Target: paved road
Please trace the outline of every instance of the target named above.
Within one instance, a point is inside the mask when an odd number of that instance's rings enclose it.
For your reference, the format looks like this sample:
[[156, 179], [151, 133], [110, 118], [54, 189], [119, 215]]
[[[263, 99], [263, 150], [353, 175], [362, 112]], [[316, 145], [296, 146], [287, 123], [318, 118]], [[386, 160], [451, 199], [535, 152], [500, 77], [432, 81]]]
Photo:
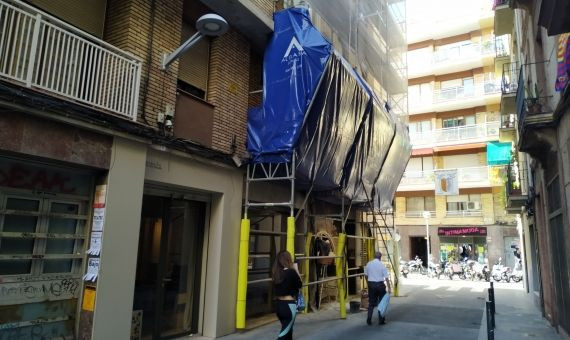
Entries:
[[[346, 320], [338, 320], [338, 306], [333, 307], [329, 310], [299, 316], [295, 324], [294, 333], [294, 339], [376, 339], [380, 337], [388, 339], [440, 339], [461, 340], [478, 339], [483, 313], [485, 294], [488, 283], [478, 282], [439, 280], [421, 277], [407, 279], [402, 290], [403, 297], [391, 299], [391, 304], [387, 318], [387, 324], [380, 326], [375, 321], [371, 327], [365, 324], [366, 316], [365, 312], [350, 314]], [[275, 339], [279, 329], [278, 321], [244, 333], [236, 334], [220, 338], [226, 340], [257, 339]], [[504, 283], [495, 285], [507, 289], [520, 289], [522, 285], [512, 283], [508, 284]]]

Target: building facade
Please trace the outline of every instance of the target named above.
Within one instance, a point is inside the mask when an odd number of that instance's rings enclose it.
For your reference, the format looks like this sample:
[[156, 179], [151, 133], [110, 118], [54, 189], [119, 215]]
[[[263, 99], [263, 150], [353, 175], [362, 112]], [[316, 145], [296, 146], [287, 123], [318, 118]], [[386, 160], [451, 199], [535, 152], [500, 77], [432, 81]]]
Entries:
[[[0, 310], [0, 338], [69, 338], [92, 339], [163, 338], [194, 334], [215, 338], [235, 331], [240, 221], [243, 212], [244, 166], [248, 109], [261, 103], [263, 51], [273, 31], [273, 12], [299, 3], [289, 1], [257, 0], [102, 0], [88, 1], [0, 0]], [[361, 74], [385, 105], [399, 114], [406, 114], [405, 14], [404, 1], [361, 1], [361, 8], [378, 8], [356, 24], [359, 28], [378, 27], [381, 36], [359, 36], [359, 44], [342, 34], [344, 20], [335, 23], [327, 1], [308, 1], [317, 26], [352, 65], [362, 67]], [[250, 281], [260, 278], [261, 285], [250, 284], [248, 292], [248, 316], [271, 311], [269, 271], [255, 266], [266, 266], [277, 251], [284, 248], [288, 210], [252, 210], [252, 226], [267, 237], [262, 242], [251, 237]], [[196, 32], [196, 20], [205, 13], [217, 13], [227, 20], [230, 30], [218, 37], [204, 37], [166, 69], [162, 67], [164, 54], [171, 53]], [[271, 184], [252, 191], [251, 201], [266, 202], [287, 195], [287, 188]], [[347, 246], [354, 267], [366, 261], [360, 240], [350, 239]], [[338, 205], [329, 206], [315, 198], [310, 204], [325, 213], [338, 212]], [[330, 219], [311, 226], [316, 230], [338, 230]], [[295, 191], [293, 200], [299, 208], [305, 196]], [[354, 222], [350, 234], [364, 233]], [[349, 281], [349, 291], [356, 291], [356, 279]], [[356, 210], [351, 211], [351, 220], [358, 222]], [[306, 245], [298, 239], [299, 251]], [[371, 60], [363, 57], [376, 52]]]
[[426, 264], [427, 253], [426, 236], [429, 231], [430, 252], [435, 262], [454, 261], [467, 257], [484, 263], [487, 259], [491, 265], [500, 258], [511, 267], [516, 263], [512, 246], [519, 246], [519, 236], [514, 215], [509, 215], [505, 209], [504, 175], [509, 162], [510, 144], [500, 143], [500, 130], [504, 123], [500, 117], [501, 81], [501, 62], [510, 55], [508, 36], [498, 38], [493, 31], [493, 12], [488, 1], [472, 1], [467, 4], [447, 1], [436, 5], [429, 1], [408, 1], [408, 100], [410, 137], [414, 150], [395, 197], [395, 222], [401, 236], [401, 258], [407, 260], [419, 255]]
[[[96, 339], [158, 338], [193, 333], [213, 337], [234, 332], [239, 224], [242, 208], [243, 171], [233, 163], [245, 156], [246, 120], [253, 75], [261, 68], [257, 58], [271, 30], [271, 16], [260, 5], [249, 2], [230, 9], [215, 1], [125, 1], [57, 2], [41, 1], [1, 1], [0, 62], [1, 109], [0, 118], [0, 274], [1, 338], [58, 337]], [[212, 11], [225, 15], [231, 28], [220, 38], [205, 38], [166, 70], [161, 69], [163, 54], [172, 52], [194, 32], [197, 18]], [[235, 16], [255, 27], [247, 31]]]
[[525, 265], [527, 269], [527, 292], [542, 310], [544, 316], [566, 338], [570, 332], [570, 272], [569, 259], [570, 234], [568, 213], [570, 208], [568, 201], [570, 165], [568, 155], [570, 87], [567, 80], [570, 74], [569, 22], [570, 4], [566, 1], [494, 1], [496, 35], [511, 35], [512, 54], [504, 70], [502, 80], [501, 114], [515, 124], [501, 132], [503, 136], [515, 142], [516, 150], [508, 177], [507, 202], [510, 209], [520, 214], [523, 227]]

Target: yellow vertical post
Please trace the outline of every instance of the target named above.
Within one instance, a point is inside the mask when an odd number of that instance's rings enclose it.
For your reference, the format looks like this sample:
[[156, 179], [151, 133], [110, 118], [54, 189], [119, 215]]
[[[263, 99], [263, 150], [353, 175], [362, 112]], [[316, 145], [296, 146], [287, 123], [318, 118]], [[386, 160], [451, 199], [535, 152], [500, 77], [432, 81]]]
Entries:
[[[302, 292], [306, 302], [305, 307], [305, 313], [309, 312], [308, 311], [309, 300], [308, 293], [309, 293], [307, 284], [309, 283], [310, 275], [310, 263], [308, 258], [303, 261], [303, 275], [304, 273], [303, 281], [304, 287], [303, 285]], [[306, 234], [305, 249], [304, 253], [306, 257], [310, 255], [310, 247], [312, 240], [313, 233], [309, 232]]]
[[374, 240], [370, 239], [368, 239], [367, 242], [367, 249], [368, 261], [370, 261], [374, 259]]
[[239, 249], [238, 270], [238, 285], [237, 294], [236, 317], [236, 329], [245, 329], [246, 302], [248, 274], [249, 247], [250, 225], [250, 220], [246, 218], [241, 220], [240, 243]]
[[287, 219], [287, 234], [286, 245], [286, 249], [291, 255], [294, 261], [295, 253], [295, 243], [294, 245], [295, 239], [295, 217], [290, 215]]
[[343, 256], [335, 259], [336, 268], [337, 284], [339, 297], [340, 317], [345, 320], [346, 317], [345, 289], [344, 284], [344, 265], [345, 261], [344, 256], [344, 249], [346, 238], [346, 234], [340, 232], [338, 236], [337, 249], [337, 256]]
[[399, 263], [400, 255], [399, 242], [393, 240], [393, 258], [392, 256], [394, 263], [394, 283], [393, 294], [395, 297], [399, 297], [400, 280], [399, 279]]

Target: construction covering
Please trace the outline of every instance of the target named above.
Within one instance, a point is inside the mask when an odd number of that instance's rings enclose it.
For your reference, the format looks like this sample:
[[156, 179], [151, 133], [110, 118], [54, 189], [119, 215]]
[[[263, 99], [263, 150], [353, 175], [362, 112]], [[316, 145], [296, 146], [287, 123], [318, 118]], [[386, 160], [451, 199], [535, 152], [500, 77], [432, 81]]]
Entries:
[[262, 107], [251, 110], [248, 119], [248, 149], [254, 162], [279, 162], [290, 161], [294, 152], [296, 156], [296, 177], [301, 184], [316, 190], [341, 190], [348, 199], [359, 201], [374, 200], [376, 207], [388, 207], [408, 161], [411, 149], [407, 132], [395, 115], [388, 110], [388, 103], [380, 99], [369, 85], [340, 54], [335, 52], [331, 43], [313, 26], [307, 8], [291, 8], [274, 14], [275, 32], [266, 51], [264, 62], [264, 95]]

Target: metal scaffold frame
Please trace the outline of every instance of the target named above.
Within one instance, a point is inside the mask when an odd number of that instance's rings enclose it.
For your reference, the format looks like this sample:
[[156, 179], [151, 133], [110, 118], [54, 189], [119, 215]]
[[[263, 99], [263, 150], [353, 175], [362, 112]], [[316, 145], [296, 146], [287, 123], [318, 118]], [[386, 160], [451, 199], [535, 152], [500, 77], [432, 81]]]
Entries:
[[[374, 213], [373, 205], [370, 200], [364, 205], [367, 216], [372, 216], [372, 222], [367, 220], [350, 222], [356, 224], [361, 224], [368, 227], [372, 236], [347, 235], [345, 229], [353, 202], [349, 202], [348, 209], [345, 209], [345, 199], [341, 192], [341, 212], [337, 214], [304, 214], [304, 218], [323, 218], [341, 222], [341, 227], [339, 232], [334, 256], [326, 255], [310, 256], [311, 244], [315, 236], [312, 232], [306, 230], [302, 233], [296, 233], [295, 222], [303, 211], [307, 212], [308, 200], [313, 190], [312, 185], [308, 190], [299, 211], [295, 215], [295, 175], [296, 159], [294, 154], [290, 162], [274, 163], [259, 163], [247, 165], [244, 208], [244, 214], [241, 224], [238, 271], [238, 288], [236, 312], [236, 328], [244, 329], [246, 325], [246, 313], [247, 285], [256, 283], [271, 282], [271, 277], [248, 281], [248, 264], [249, 258], [256, 255], [249, 252], [250, 237], [259, 235], [278, 237], [286, 236], [286, 250], [293, 256], [294, 260], [302, 261], [301, 271], [303, 284], [302, 292], [304, 296], [308, 298], [308, 287], [334, 281], [337, 282], [337, 294], [340, 307], [340, 318], [346, 318], [346, 305], [345, 300], [349, 278], [360, 277], [365, 273], [348, 274], [357, 268], [347, 268], [347, 262], [346, 249], [347, 239], [351, 238], [365, 240], [367, 260], [373, 260], [375, 249], [380, 249], [383, 243], [388, 260], [395, 275], [395, 294], [397, 295], [398, 280], [397, 275], [397, 263], [390, 254], [382, 229], [387, 230], [392, 240], [394, 238], [383, 212]], [[286, 225], [286, 232], [250, 229], [251, 223], [248, 213], [250, 209], [257, 207], [261, 208], [272, 207], [289, 208], [289, 214]], [[255, 182], [280, 182], [289, 182], [290, 193], [288, 202], [254, 202], [250, 201], [251, 184]], [[334, 259], [336, 275], [332, 277], [321, 277], [317, 276], [316, 281], [310, 281], [310, 260]], [[304, 254], [295, 254], [295, 236], [301, 236], [305, 238]], [[378, 220], [377, 215], [381, 216], [383, 224]], [[307, 303], [305, 313], [309, 304]]]

